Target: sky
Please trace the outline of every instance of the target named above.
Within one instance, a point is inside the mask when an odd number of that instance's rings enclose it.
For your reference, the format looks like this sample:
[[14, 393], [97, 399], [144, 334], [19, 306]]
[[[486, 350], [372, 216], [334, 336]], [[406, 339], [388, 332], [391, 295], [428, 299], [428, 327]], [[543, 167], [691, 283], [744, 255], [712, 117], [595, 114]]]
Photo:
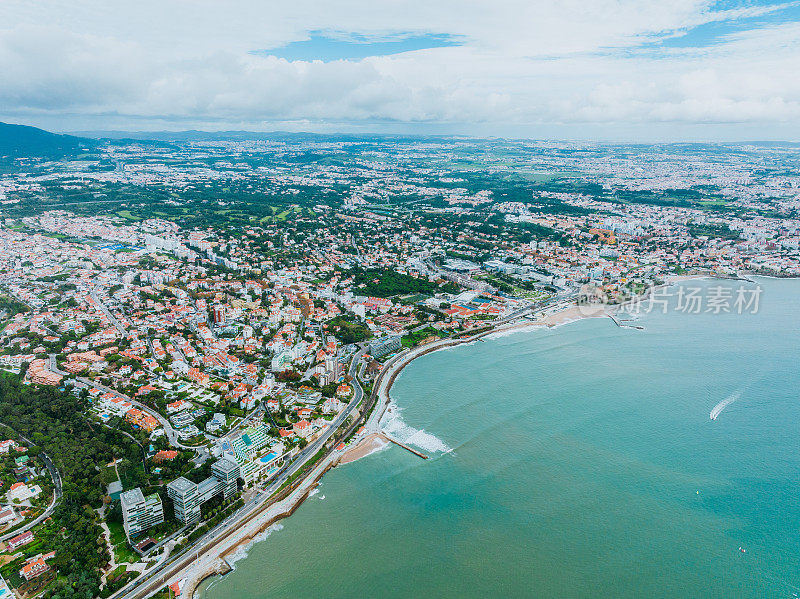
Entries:
[[291, 1], [211, 0], [3, 0], [0, 4], [0, 121], [35, 125], [57, 131], [124, 130], [225, 130], [407, 133], [639, 141], [711, 140], [800, 140], [800, 2], [677, 0], [295, 0]]

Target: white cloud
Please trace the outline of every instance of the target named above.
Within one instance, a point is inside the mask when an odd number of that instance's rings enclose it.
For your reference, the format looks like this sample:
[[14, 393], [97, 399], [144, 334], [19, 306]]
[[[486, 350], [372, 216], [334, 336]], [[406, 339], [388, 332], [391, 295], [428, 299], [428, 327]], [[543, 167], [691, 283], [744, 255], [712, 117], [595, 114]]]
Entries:
[[[390, 2], [300, 0], [294, 3], [192, 0], [125, 2], [36, 2], [7, 0], [0, 5], [0, 116], [19, 121], [48, 119], [69, 130], [71, 124], [138, 128], [149, 121], [177, 128], [215, 123], [219, 126], [270, 127], [264, 123], [293, 121], [321, 127], [326, 123], [390, 122], [478, 123], [527, 126], [556, 123], [586, 123], [614, 127], [620, 124], [688, 123], [800, 123], [800, 24], [791, 22], [732, 33], [710, 47], [644, 53], [636, 50], [643, 42], [674, 36], [706, 23], [764, 15], [786, 6], [750, 6], [716, 11], [708, 0], [595, 0], [468, 2], [454, 0]], [[378, 37], [399, 33], [444, 33], [465, 39], [466, 45], [369, 58], [360, 61], [296, 62], [250, 53], [306, 38], [314, 30], [349, 32]]]

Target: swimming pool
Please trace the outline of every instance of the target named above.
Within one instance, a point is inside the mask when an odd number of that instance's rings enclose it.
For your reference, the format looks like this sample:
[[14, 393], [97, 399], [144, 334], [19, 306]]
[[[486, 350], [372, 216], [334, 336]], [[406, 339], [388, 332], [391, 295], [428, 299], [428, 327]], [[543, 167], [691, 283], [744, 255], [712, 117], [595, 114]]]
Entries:
[[259, 461], [265, 464], [267, 464], [274, 460], [277, 456], [274, 452], [273, 452], [261, 457]]

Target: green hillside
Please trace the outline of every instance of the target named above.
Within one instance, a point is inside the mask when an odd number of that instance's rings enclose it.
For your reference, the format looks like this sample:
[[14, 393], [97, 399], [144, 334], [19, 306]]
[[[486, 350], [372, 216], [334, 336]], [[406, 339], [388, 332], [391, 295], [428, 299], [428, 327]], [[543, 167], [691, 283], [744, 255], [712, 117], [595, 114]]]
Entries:
[[95, 144], [92, 140], [66, 135], [54, 134], [38, 128], [21, 125], [9, 124], [0, 122], [0, 157], [57, 157], [77, 153]]

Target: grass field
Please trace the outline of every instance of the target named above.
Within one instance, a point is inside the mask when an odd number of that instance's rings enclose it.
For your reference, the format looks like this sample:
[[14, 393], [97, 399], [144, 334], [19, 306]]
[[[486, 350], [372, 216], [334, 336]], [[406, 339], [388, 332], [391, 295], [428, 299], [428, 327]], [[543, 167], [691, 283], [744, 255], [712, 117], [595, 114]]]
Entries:
[[110, 533], [111, 543], [113, 545], [115, 558], [118, 563], [134, 563], [139, 561], [139, 555], [133, 551], [128, 544], [122, 523], [116, 522], [110, 522], [108, 525]]
[[106, 485], [107, 485], [119, 479], [118, 478], [115, 468], [112, 466], [104, 466], [100, 468], [100, 472], [101, 478]]

